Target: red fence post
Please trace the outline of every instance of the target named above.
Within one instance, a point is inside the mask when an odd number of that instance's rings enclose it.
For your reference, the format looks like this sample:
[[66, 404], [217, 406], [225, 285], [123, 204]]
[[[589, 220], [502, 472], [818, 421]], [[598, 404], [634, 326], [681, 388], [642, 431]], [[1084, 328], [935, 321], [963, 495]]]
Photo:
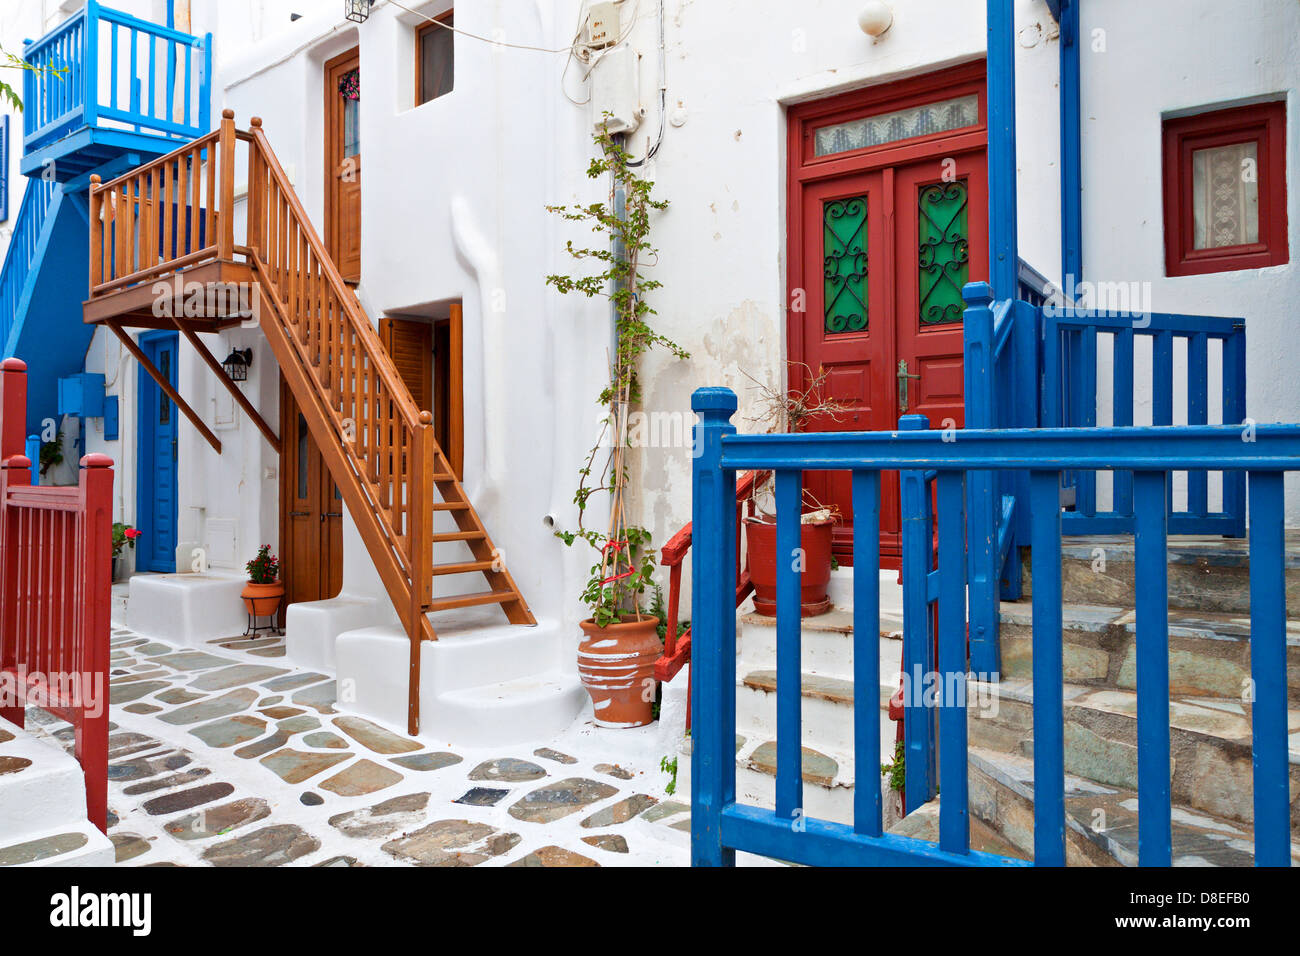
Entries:
[[[6, 505], [10, 488], [30, 485], [30, 461], [20, 453], [0, 462], [0, 670], [17, 676], [20, 639], [19, 624], [19, 604], [22, 597], [19, 592], [20, 545], [17, 523]], [[13, 684], [17, 698], [11, 702], [0, 701], [0, 716], [22, 729], [25, 725], [25, 682], [15, 679]], [[0, 388], [5, 389], [2, 397], [6, 409], [15, 394], [25, 400], [25, 371], [13, 376], [7, 360], [0, 369]], [[25, 407], [22, 407], [19, 419], [25, 419]], [[12, 388], [15, 377], [21, 388]], [[5, 421], [12, 417], [6, 413]]]
[[83, 693], [89, 692], [76, 737], [76, 753], [85, 773], [88, 817], [102, 831], [107, 831], [107, 777], [110, 633], [111, 595], [113, 461], [107, 455], [93, 454], [82, 457], [80, 479], [82, 502], [82, 554], [79, 587], [83, 609], [81, 641]]
[[16, 358], [9, 358], [0, 363], [0, 463], [12, 457], [24, 455], [26, 448], [26, 428], [27, 394], [26, 363]]

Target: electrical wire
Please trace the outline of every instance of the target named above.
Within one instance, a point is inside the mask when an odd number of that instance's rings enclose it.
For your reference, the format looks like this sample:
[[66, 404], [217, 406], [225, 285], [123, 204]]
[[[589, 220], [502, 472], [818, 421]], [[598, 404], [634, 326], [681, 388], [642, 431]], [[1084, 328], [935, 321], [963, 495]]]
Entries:
[[625, 164], [631, 168], [638, 168], [647, 164], [657, 153], [662, 145], [665, 136], [667, 119], [666, 48], [665, 15], [664, 0], [658, 1], [659, 51], [659, 125], [656, 140], [642, 159]]

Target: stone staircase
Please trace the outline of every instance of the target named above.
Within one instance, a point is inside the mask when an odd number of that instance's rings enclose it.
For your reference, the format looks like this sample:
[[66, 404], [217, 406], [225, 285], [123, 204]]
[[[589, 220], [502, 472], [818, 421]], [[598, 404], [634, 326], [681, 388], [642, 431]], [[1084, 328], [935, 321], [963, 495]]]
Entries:
[[0, 866], [28, 865], [49, 866], [102, 866], [114, 864], [115, 852], [111, 841], [87, 820], [84, 777], [78, 761], [58, 747], [0, 718]]
[[[1175, 864], [1250, 865], [1253, 861], [1250, 703], [1243, 699], [1250, 673], [1249, 560], [1246, 541], [1183, 537], [1169, 540], [1169, 564], [1172, 793]], [[1072, 865], [1137, 865], [1137, 756], [1132, 538], [1068, 538], [1063, 548], [1067, 860]], [[972, 847], [1006, 855], [1033, 857], [1032, 639], [1029, 564], [1026, 559], [1025, 599], [1001, 604], [1002, 679], [996, 687], [972, 688], [969, 700], [994, 699], [997, 706], [971, 710], [969, 725], [969, 775]], [[852, 614], [847, 586], [832, 590], [833, 612], [803, 621], [803, 767], [807, 815], [851, 824], [854, 786], [862, 785], [862, 770], [853, 766]], [[737, 631], [737, 797], [743, 803], [772, 807], [775, 781], [775, 620], [741, 611]], [[1290, 710], [1293, 858], [1300, 864], [1300, 535], [1289, 534], [1286, 578], [1289, 609], [1287, 661]], [[887, 719], [887, 699], [898, 688], [901, 616], [890, 603], [888, 579], [882, 580], [881, 684], [875, 706], [881, 707], [881, 759], [892, 759], [895, 724]], [[886, 789], [886, 824], [894, 832], [937, 841], [938, 799], [890, 826], [891, 793]], [[689, 766], [689, 747], [683, 748], [682, 771]], [[877, 767], [870, 770], [871, 786], [880, 780]]]

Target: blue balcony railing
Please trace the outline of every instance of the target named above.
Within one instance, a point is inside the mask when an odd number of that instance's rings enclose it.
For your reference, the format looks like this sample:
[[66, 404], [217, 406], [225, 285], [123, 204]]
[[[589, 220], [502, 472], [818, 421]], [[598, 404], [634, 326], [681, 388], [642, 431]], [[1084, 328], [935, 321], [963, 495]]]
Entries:
[[[693, 395], [698, 453], [693, 466], [693, 649], [692, 860], [695, 865], [734, 865], [736, 850], [812, 865], [1016, 865], [1025, 862], [971, 849], [966, 694], [968, 676], [966, 547], [971, 536], [965, 513], [967, 483], [980, 473], [1025, 473], [1031, 487], [1025, 506], [1034, 558], [1032, 617], [1033, 864], [1058, 866], [1066, 863], [1061, 477], [1067, 469], [1132, 471], [1135, 519], [1136, 695], [1139, 865], [1168, 867], [1172, 861], [1171, 753], [1166, 501], [1170, 471], [1226, 470], [1246, 475], [1250, 502], [1250, 646], [1254, 859], [1257, 866], [1291, 865], [1288, 733], [1284, 473], [1300, 471], [1300, 425], [1259, 425], [1248, 442], [1234, 425], [990, 430], [932, 431], [916, 416], [895, 432], [738, 435], [730, 421], [738, 401], [729, 389], [706, 387]], [[903, 497], [904, 674], [922, 673], [905, 712], [907, 808], [939, 796], [938, 843], [883, 832], [880, 788], [871, 783], [880, 760], [880, 708], [860, 705], [853, 714], [854, 804], [852, 825], [811, 818], [804, 812], [802, 768], [800, 544], [801, 487], [804, 471], [849, 471], [853, 489], [853, 699], [874, 702], [879, 692], [879, 530], [882, 472], [900, 472]], [[747, 805], [738, 798], [736, 782], [736, 475], [745, 469], [775, 472], [777, 528], [776, 745], [775, 809]]]
[[0, 355], [10, 355], [10, 337], [20, 309], [42, 243], [48, 216], [58, 185], [37, 176], [28, 182], [0, 275]]
[[82, 129], [112, 129], [177, 141], [197, 138], [210, 130], [212, 35], [200, 38], [149, 22], [88, 0], [85, 8], [25, 50], [25, 59], [34, 66], [60, 72], [28, 72], [25, 77], [24, 146], [28, 154]]

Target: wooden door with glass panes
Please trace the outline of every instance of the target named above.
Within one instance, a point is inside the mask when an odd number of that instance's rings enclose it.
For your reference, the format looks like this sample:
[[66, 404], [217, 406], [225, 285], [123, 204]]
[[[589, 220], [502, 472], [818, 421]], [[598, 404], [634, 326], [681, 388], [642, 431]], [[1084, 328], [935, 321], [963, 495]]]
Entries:
[[[962, 285], [988, 276], [988, 219], [983, 68], [981, 64], [792, 109], [790, 119], [788, 387], [840, 406], [807, 422], [806, 431], [892, 431], [903, 414], [924, 414], [934, 429], [964, 425]], [[848, 472], [810, 472], [805, 475], [805, 503], [835, 510], [834, 553], [843, 565], [852, 563], [852, 483]], [[897, 567], [901, 551], [897, 475], [888, 475], [882, 484], [881, 549], [883, 566]]]
[[327, 247], [343, 280], [359, 283], [361, 272], [361, 179], [359, 50], [355, 48], [325, 63], [325, 129], [326, 239]]
[[340, 491], [330, 475], [324, 459], [288, 386], [282, 379], [280, 434], [282, 438], [280, 489], [281, 519], [281, 575], [286, 591], [282, 607], [298, 602], [322, 600], [337, 596], [342, 587], [342, 532], [343, 504]]

